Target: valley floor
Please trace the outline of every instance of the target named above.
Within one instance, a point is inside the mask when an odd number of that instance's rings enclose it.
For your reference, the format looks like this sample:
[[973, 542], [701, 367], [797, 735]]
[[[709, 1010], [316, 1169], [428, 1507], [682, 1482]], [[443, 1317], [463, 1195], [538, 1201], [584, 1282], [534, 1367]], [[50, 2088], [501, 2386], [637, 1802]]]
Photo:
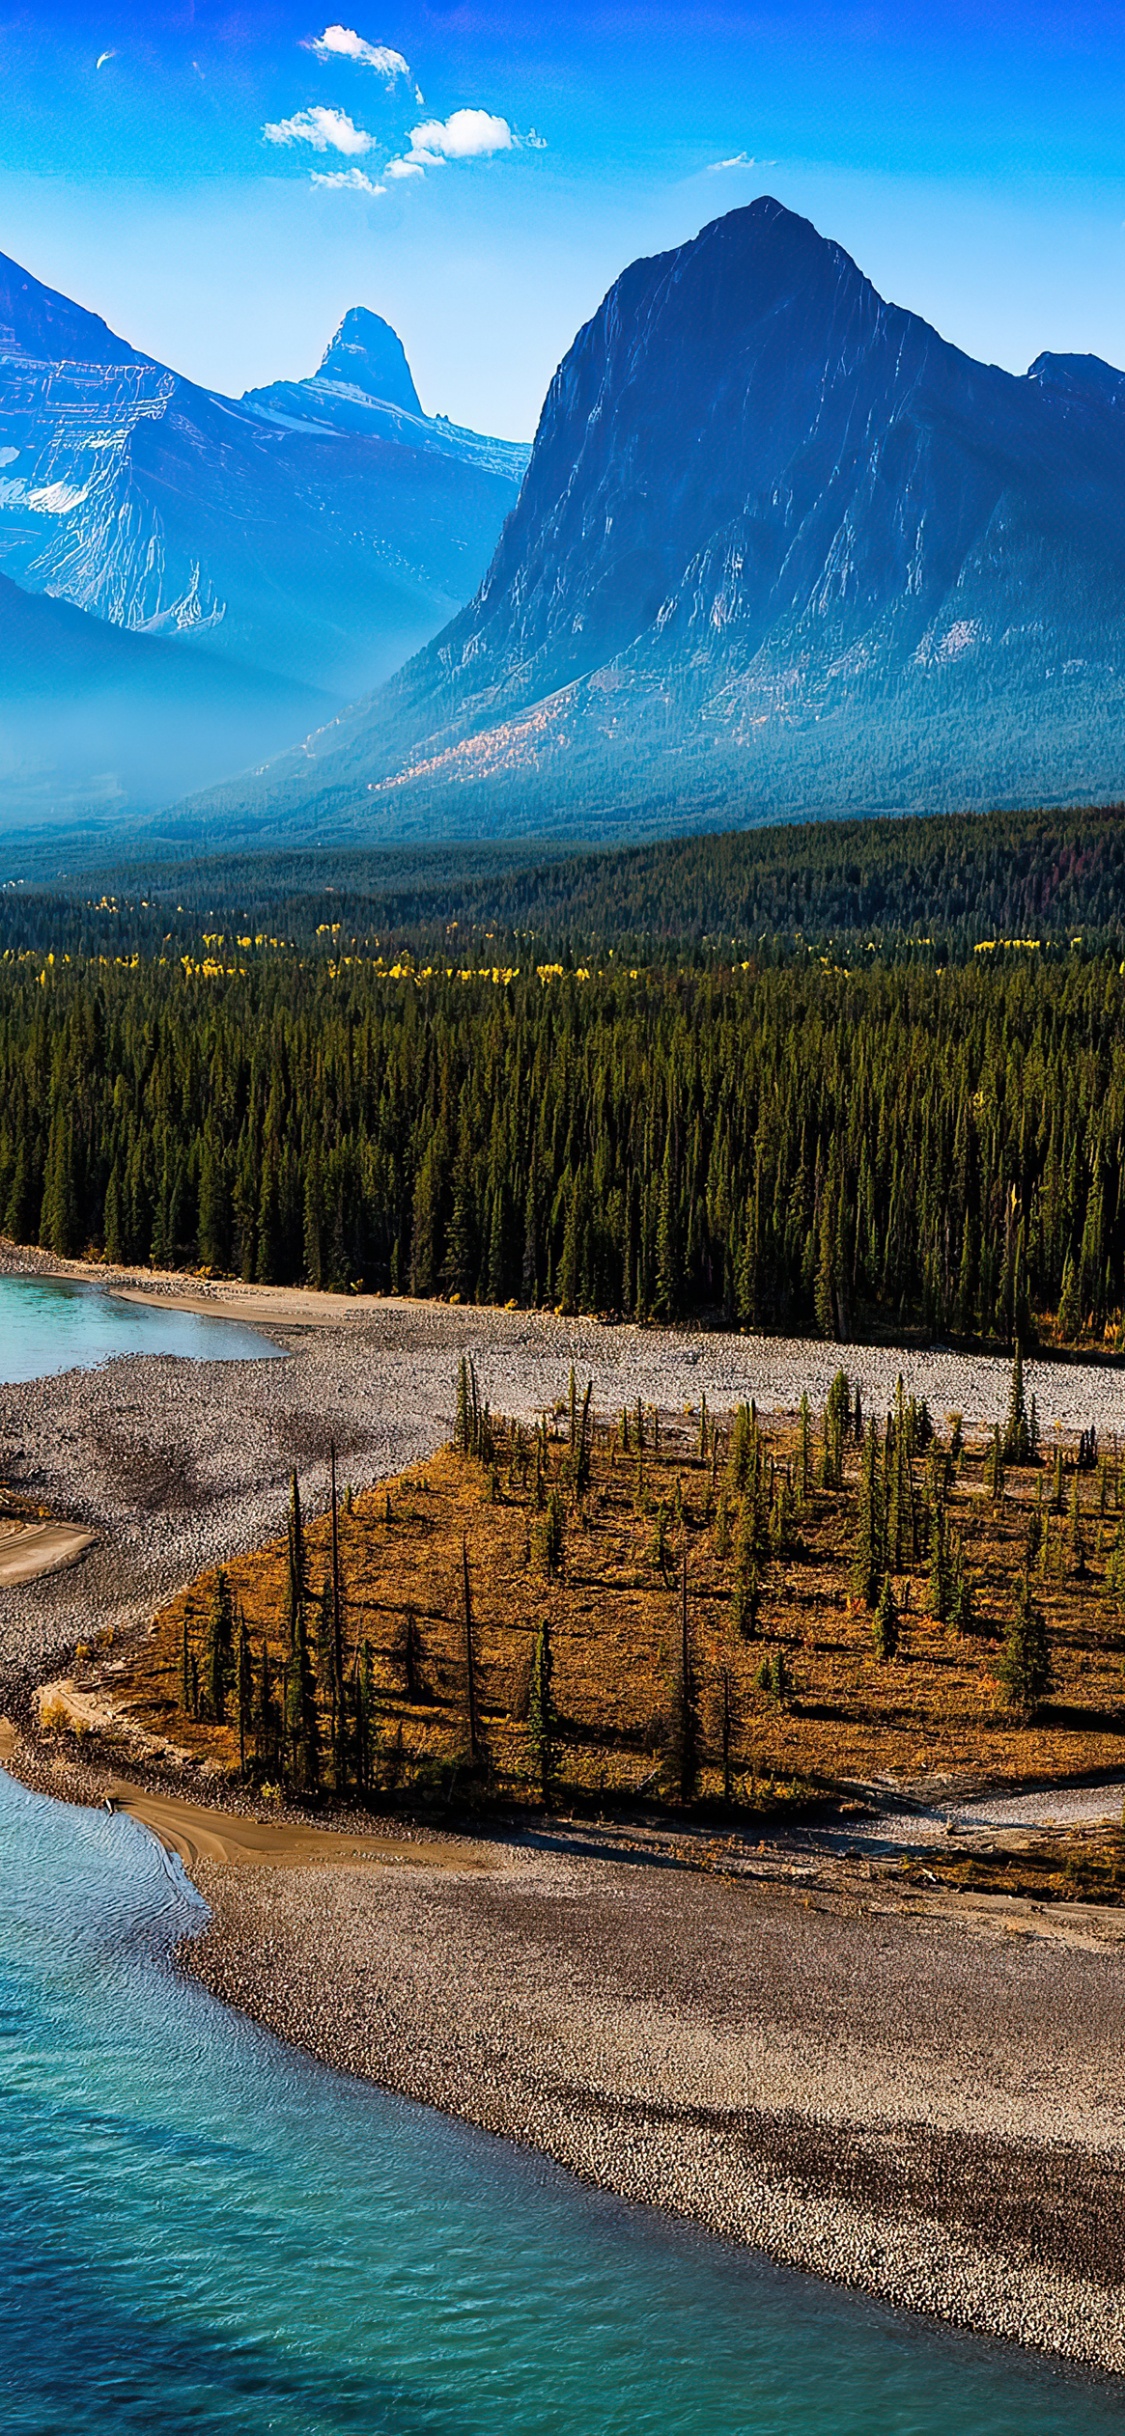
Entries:
[[[962, 2324], [1125, 2374], [1120, 2294], [1125, 2258], [1118, 2188], [1125, 2124], [1118, 2057], [1125, 1912], [894, 1882], [892, 1855], [865, 1848], [861, 1835], [752, 1839], [551, 1820], [433, 1849], [413, 1835], [411, 1855], [364, 1862], [258, 1866], [197, 1838], [189, 1865], [211, 1908], [211, 1926], [181, 1959], [218, 1996], [338, 2067], [539, 2149], [611, 2191], [667, 2208], [778, 2257]], [[329, 1439], [357, 1486], [404, 1467], [449, 1436], [456, 1357], [467, 1349], [496, 1408], [530, 1415], [563, 1394], [571, 1361], [604, 1405], [637, 1393], [674, 1411], [706, 1394], [714, 1410], [752, 1392], [762, 1408], [821, 1398], [841, 1357], [861, 1379], [868, 1410], [889, 1402], [897, 1369], [934, 1407], [983, 1421], [1005, 1407], [1007, 1365], [944, 1355], [610, 1329], [543, 1316], [120, 1277], [118, 1285], [191, 1298], [267, 1325], [288, 1361], [199, 1367], [161, 1356], [0, 1390], [0, 1473], [98, 1536], [74, 1570], [3, 1591], [0, 1654], [13, 1692], [79, 1638], [145, 1627], [157, 1604], [204, 1565], [258, 1544], [283, 1524], [287, 1475], [295, 1461], [312, 1503], [324, 1492]], [[1125, 1400], [1116, 1371], [1044, 1364], [1029, 1371], [1044, 1425], [1119, 1427]], [[45, 1790], [96, 1800], [105, 1783], [36, 1747], [14, 1763]]]

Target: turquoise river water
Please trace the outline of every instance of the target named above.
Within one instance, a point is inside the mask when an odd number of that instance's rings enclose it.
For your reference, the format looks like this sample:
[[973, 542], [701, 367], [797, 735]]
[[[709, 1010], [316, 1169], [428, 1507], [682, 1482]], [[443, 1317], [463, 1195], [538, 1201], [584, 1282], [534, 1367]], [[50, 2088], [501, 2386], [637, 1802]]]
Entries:
[[23, 1275], [0, 1275], [0, 1381], [19, 1382], [77, 1367], [90, 1368], [116, 1355], [169, 1353], [202, 1360], [269, 1358], [280, 1351], [258, 1332], [231, 1321], [126, 1301], [85, 1283]]
[[332, 2075], [224, 2009], [170, 1966], [173, 1943], [205, 1915], [180, 1870], [133, 1821], [44, 1801], [0, 1773], [0, 2422], [7, 2436], [257, 2436], [732, 2436], [1109, 2436], [1125, 2424], [1121, 2398], [1027, 2359], [873, 2306], [586, 2189], [552, 2167], [425, 2110]]
[[[182, 1871], [135, 1822], [45, 1801], [0, 1772], [0, 2427], [11, 2436], [555, 2436], [1029, 2436], [1121, 2436], [1125, 2399], [1034, 2361], [875, 2307], [584, 2188], [547, 2163], [319, 2067], [224, 2009], [172, 1968], [173, 1947], [206, 1916]], [[69, 1283], [0, 1278], [0, 1377], [19, 1379], [145, 1350], [234, 1359], [273, 1351], [260, 1336], [227, 1323], [121, 1303]]]

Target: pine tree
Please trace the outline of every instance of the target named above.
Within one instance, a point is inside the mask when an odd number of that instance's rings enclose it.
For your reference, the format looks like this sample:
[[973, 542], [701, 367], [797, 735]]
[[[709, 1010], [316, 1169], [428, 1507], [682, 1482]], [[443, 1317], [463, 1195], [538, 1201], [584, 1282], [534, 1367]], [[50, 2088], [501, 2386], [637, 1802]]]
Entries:
[[467, 1536], [463, 1536], [461, 1578], [463, 1642], [464, 1646], [466, 1743], [470, 1767], [476, 1768], [481, 1756], [481, 1736], [477, 1689], [473, 1614]]
[[533, 1651], [529, 1703], [529, 1736], [536, 1776], [544, 1806], [549, 1810], [553, 1805], [556, 1784], [557, 1732], [558, 1723], [553, 1694], [553, 1657], [549, 1617], [545, 1615], [539, 1624]]
[[1044, 1616], [1033, 1604], [1029, 1580], [1025, 1575], [1017, 1587], [1014, 1617], [1009, 1627], [997, 1672], [1010, 1706], [1028, 1720], [1033, 1719], [1051, 1687], [1052, 1671], [1049, 1642]]
[[1069, 1545], [1072, 1570], [1076, 1578], [1084, 1579], [1088, 1571], [1079, 1492], [1079, 1478], [1077, 1472], [1073, 1478], [1069, 1518]]
[[229, 1580], [223, 1568], [217, 1572], [204, 1647], [204, 1676], [207, 1713], [214, 1722], [222, 1723], [225, 1719], [227, 1698], [233, 1676], [234, 1608]]
[[543, 1568], [548, 1581], [561, 1580], [564, 1574], [566, 1538], [564, 1505], [557, 1486], [553, 1486], [548, 1497], [541, 1538]]
[[851, 1570], [852, 1589], [871, 1610], [876, 1606], [881, 1582], [886, 1566], [886, 1537], [883, 1512], [877, 1428], [873, 1419], [868, 1425], [861, 1470], [856, 1537]]
[[290, 1655], [285, 1672], [285, 1731], [287, 1776], [292, 1787], [299, 1795], [308, 1796], [318, 1789], [320, 1778], [319, 1734], [316, 1701], [316, 1676], [308, 1638], [306, 1605], [302, 1600], [297, 1609]]
[[185, 1715], [190, 1716], [194, 1714], [192, 1653], [187, 1613], [185, 1611], [182, 1622], [181, 1643], [181, 1706]]
[[375, 1682], [374, 1654], [370, 1640], [364, 1637], [357, 1653], [355, 1676], [356, 1714], [356, 1775], [361, 1790], [367, 1794], [373, 1789], [379, 1743], [378, 1705]]
[[253, 1729], [254, 1687], [251, 1645], [244, 1616], [240, 1608], [238, 1615], [235, 1662], [235, 1693], [237, 1708], [240, 1772], [245, 1776], [247, 1740]]
[[277, 1755], [278, 1720], [271, 1659], [267, 1641], [263, 1635], [262, 1653], [259, 1677], [259, 1698], [256, 1737], [258, 1758], [263, 1767], [271, 1767]]
[[1003, 1501], [1005, 1484], [1003, 1445], [999, 1425], [993, 1428], [986, 1457], [984, 1477], [986, 1491], [993, 1503], [999, 1504]]
[[1065, 1343], [1070, 1343], [1080, 1335], [1082, 1321], [1077, 1272], [1072, 1253], [1068, 1251], [1064, 1264], [1056, 1324], [1058, 1336]]
[[932, 1517], [928, 1598], [930, 1613], [936, 1623], [945, 1624], [950, 1621], [953, 1612], [955, 1585], [948, 1541], [948, 1527], [944, 1508], [940, 1504], [935, 1506]]
[[1031, 1459], [1030, 1426], [1025, 1399], [1022, 1351], [1017, 1342], [1012, 1371], [1008, 1413], [1002, 1444], [1004, 1459], [1018, 1466], [1026, 1465]]
[[900, 1634], [899, 1613], [895, 1599], [890, 1574], [884, 1576], [875, 1614], [873, 1628], [874, 1645], [879, 1658], [885, 1661], [894, 1660], [899, 1648]]
[[804, 1503], [810, 1494], [812, 1483], [812, 1438], [811, 1415], [808, 1395], [803, 1390], [800, 1402], [799, 1415], [799, 1434], [797, 1460], [797, 1487], [800, 1500]]
[[729, 1806], [734, 1796], [732, 1758], [732, 1748], [734, 1725], [734, 1700], [731, 1670], [724, 1665], [720, 1677], [720, 1747], [723, 1799]]
[[686, 1804], [691, 1801], [695, 1788], [698, 1760], [698, 1728], [696, 1712], [696, 1692], [690, 1636], [687, 1555], [682, 1556], [677, 1621], [676, 1659], [673, 1670], [669, 1744], [669, 1761], [678, 1798]]

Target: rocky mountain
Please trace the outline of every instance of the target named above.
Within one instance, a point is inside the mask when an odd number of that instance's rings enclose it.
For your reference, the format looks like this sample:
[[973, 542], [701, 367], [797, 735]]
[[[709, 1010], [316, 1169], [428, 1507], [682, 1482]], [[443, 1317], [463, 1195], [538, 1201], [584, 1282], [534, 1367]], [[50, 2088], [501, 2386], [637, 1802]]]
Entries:
[[489, 470], [511, 485], [513, 500], [531, 453], [526, 445], [485, 437], [454, 425], [442, 416], [425, 416], [401, 341], [387, 322], [365, 308], [353, 308], [346, 316], [314, 376], [301, 382], [276, 384], [247, 392], [242, 403], [265, 418], [292, 428], [364, 434]]
[[[0, 569], [30, 591], [49, 593], [114, 624], [172, 637], [346, 700], [380, 680], [442, 625], [477, 586], [518, 488], [525, 452], [468, 436], [460, 448], [422, 414], [399, 342], [376, 316], [349, 315], [315, 381], [295, 387], [316, 397], [297, 417], [269, 411], [269, 393], [239, 402], [201, 388], [125, 344], [101, 322], [0, 255]], [[342, 405], [349, 386], [367, 398], [366, 419], [349, 418]], [[382, 374], [392, 392], [381, 413], [371, 387]]]
[[767, 197], [672, 252], [632, 264], [576, 339], [549, 390], [522, 493], [475, 598], [389, 685], [227, 801], [289, 826], [400, 835], [561, 826], [578, 831], [856, 811], [1125, 795], [1125, 376], [1091, 358], [1042, 356], [1023, 378], [971, 360], [912, 313], [886, 303], [841, 247]]

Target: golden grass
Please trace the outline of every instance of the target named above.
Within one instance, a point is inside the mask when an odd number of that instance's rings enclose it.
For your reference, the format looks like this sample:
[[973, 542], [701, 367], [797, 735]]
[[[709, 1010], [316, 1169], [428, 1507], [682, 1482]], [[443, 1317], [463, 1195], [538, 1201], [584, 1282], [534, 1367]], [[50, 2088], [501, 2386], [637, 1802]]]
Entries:
[[[1066, 1524], [1051, 1519], [1047, 1571], [1032, 1578], [1049, 1626], [1056, 1684], [1038, 1720], [1025, 1724], [1007, 1708], [994, 1671], [1020, 1571], [1036, 1474], [1010, 1471], [998, 1506], [984, 1493], [982, 1447], [969, 1451], [953, 1485], [949, 1519], [963, 1535], [979, 1621], [963, 1640], [926, 1613], [924, 1565], [896, 1585], [907, 1607], [900, 1656], [885, 1663], [874, 1654], [870, 1617], [847, 1584], [856, 1515], [859, 1450], [849, 1445], [842, 1491], [811, 1491], [790, 1552], [766, 1569], [757, 1636], [744, 1640], [732, 1624], [734, 1557], [717, 1554], [712, 1466], [698, 1459], [696, 1422], [662, 1423], [659, 1454], [625, 1455], [604, 1425], [595, 1431], [589, 1494], [567, 1513], [565, 1579], [547, 1582], [538, 1550], [542, 1518], [524, 1474], [520, 1435], [498, 1423], [497, 1474], [450, 1450], [359, 1499], [339, 1517], [348, 1660], [365, 1639], [374, 1653], [383, 1779], [395, 1790], [464, 1754], [466, 1739], [462, 1540], [468, 1540], [479, 1700], [493, 1788], [507, 1800], [534, 1795], [527, 1711], [532, 1649], [541, 1618], [551, 1618], [563, 1798], [619, 1798], [667, 1791], [668, 1721], [678, 1638], [678, 1562], [687, 1547], [692, 1665], [700, 1734], [699, 1799], [721, 1797], [720, 1708], [724, 1672], [729, 1685], [734, 1798], [753, 1805], [882, 1775], [909, 1780], [937, 1772], [993, 1781], [1044, 1779], [1119, 1765], [1125, 1757], [1125, 1634], [1105, 1581], [1105, 1553], [1119, 1517], [1098, 1515], [1098, 1477], [1079, 1475], [1088, 1563], [1086, 1579], [1055, 1575]], [[169, 1604], [123, 1682], [138, 1722], [232, 1768], [239, 1760], [235, 1729], [187, 1719], [180, 1703], [183, 1620], [200, 1648], [216, 1580], [209, 1571]], [[276, 1669], [283, 1664], [286, 1545], [282, 1539], [227, 1568], [257, 1651], [267, 1640]], [[327, 1516], [307, 1528], [310, 1583], [318, 1593], [330, 1560]], [[791, 1691], [781, 1706], [756, 1682], [763, 1659], [782, 1651]], [[662, 1573], [654, 1555], [655, 1509], [677, 1504], [684, 1521], [669, 1521], [670, 1573]], [[794, 1455], [795, 1425], [781, 1420], [762, 1431], [779, 1466]], [[407, 1698], [405, 1660], [407, 1616], [414, 1618], [422, 1697]], [[547, 1478], [560, 1478], [567, 1449], [551, 1440]]]

